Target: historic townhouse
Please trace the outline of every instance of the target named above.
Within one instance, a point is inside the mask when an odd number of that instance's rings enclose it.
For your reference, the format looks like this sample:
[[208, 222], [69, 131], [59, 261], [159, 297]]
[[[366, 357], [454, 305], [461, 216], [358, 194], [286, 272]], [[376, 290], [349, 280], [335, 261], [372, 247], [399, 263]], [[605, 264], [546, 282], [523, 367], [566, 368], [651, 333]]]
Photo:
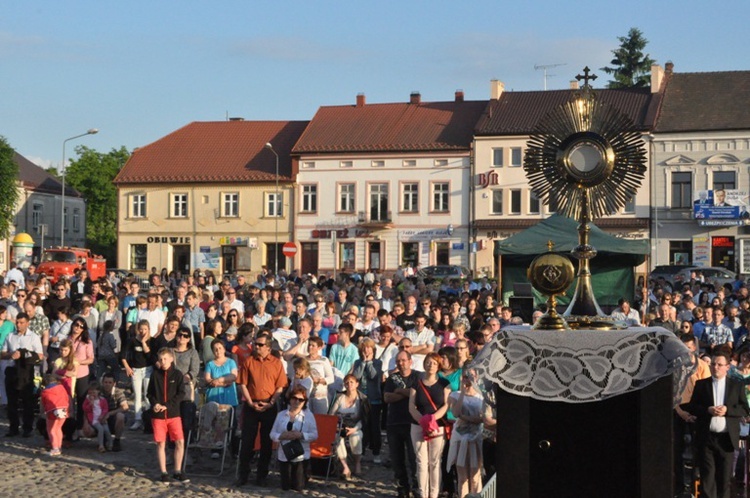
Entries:
[[[495, 242], [508, 238], [550, 216], [554, 211], [554, 207], [543, 205], [530, 189], [522, 166], [527, 141], [536, 124], [552, 109], [570, 100], [577, 89], [576, 82], [571, 83], [571, 89], [563, 90], [516, 92], [505, 92], [503, 82], [492, 80], [491, 85], [491, 99], [476, 126], [474, 168], [469, 187], [471, 193], [473, 220], [473, 240], [477, 248], [472, 266], [481, 274], [497, 275], [497, 259], [494, 254]], [[599, 101], [615, 106], [632, 120], [635, 130], [642, 131], [648, 149], [649, 133], [653, 126], [661, 96], [660, 89], [664, 72], [659, 66], [653, 66], [651, 88], [614, 90], [594, 88]], [[649, 238], [649, 182], [645, 179], [635, 198], [617, 215], [594, 221], [597, 226], [619, 237], [631, 239]]]
[[260, 271], [263, 265], [272, 268], [287, 269], [287, 261], [279, 248], [290, 239], [294, 207], [290, 151], [306, 126], [307, 121], [251, 121], [232, 120], [224, 122], [194, 122], [134, 152], [115, 180], [118, 190], [118, 258], [121, 267], [135, 271], [146, 271], [153, 267], [184, 271], [210, 268], [215, 274], [239, 271]]
[[[653, 219], [655, 245], [654, 264], [694, 264], [704, 266], [720, 266], [750, 274], [750, 238], [748, 206], [750, 155], [750, 113], [746, 112], [750, 99], [750, 71], [691, 73], [672, 73], [672, 64], [667, 64], [667, 81], [662, 107], [654, 132], [653, 148], [654, 164], [652, 182], [654, 186]], [[722, 195], [727, 206], [719, 206]]]
[[375, 269], [390, 271], [409, 265], [414, 267], [435, 264], [467, 265], [469, 258], [469, 201], [468, 192], [473, 128], [486, 105], [486, 101], [464, 101], [463, 92], [457, 91], [452, 102], [422, 102], [419, 93], [413, 93], [408, 103], [366, 104], [364, 95], [358, 95], [354, 105], [321, 107], [293, 149], [297, 191], [294, 239], [301, 246], [295, 264], [304, 272]]

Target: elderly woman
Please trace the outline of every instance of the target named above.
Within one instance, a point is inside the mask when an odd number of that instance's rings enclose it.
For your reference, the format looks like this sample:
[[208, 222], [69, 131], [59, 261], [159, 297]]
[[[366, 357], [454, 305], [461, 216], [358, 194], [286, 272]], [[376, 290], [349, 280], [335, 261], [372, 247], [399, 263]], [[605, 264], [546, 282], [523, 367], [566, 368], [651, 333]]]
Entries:
[[415, 450], [417, 469], [417, 480], [422, 498], [438, 498], [441, 488], [441, 460], [445, 439], [443, 419], [448, 409], [448, 399], [451, 391], [449, 381], [438, 376], [441, 360], [440, 356], [436, 353], [428, 353], [423, 361], [424, 375], [410, 390], [409, 405], [409, 412], [413, 419], [411, 431], [412, 441]]
[[[306, 486], [309, 473], [310, 447], [310, 442], [316, 440], [318, 436], [316, 423], [314, 415], [306, 408], [307, 396], [305, 388], [300, 386], [291, 389], [291, 394], [289, 398], [289, 408], [278, 413], [270, 433], [271, 440], [280, 444], [277, 455], [282, 489], [287, 490], [292, 489], [296, 491], [302, 491]], [[287, 453], [284, 446], [297, 444], [297, 440], [301, 445], [303, 453], [291, 459], [287, 458]]]
[[372, 449], [375, 464], [382, 463], [380, 452], [382, 442], [381, 438], [380, 425], [382, 406], [382, 385], [383, 377], [381, 360], [375, 358], [376, 347], [374, 341], [368, 337], [361, 340], [358, 347], [360, 359], [355, 361], [351, 371], [361, 386], [362, 393], [366, 396], [370, 404], [370, 415], [367, 426], [362, 428], [369, 437], [370, 448]]

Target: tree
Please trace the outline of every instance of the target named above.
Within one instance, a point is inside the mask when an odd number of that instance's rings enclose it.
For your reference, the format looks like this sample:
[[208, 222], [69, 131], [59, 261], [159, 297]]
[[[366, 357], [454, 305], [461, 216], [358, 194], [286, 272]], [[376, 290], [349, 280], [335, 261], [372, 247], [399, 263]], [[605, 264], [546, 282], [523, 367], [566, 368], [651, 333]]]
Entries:
[[641, 87], [650, 85], [650, 72], [651, 66], [655, 61], [649, 57], [649, 53], [644, 55], [643, 51], [648, 42], [643, 36], [642, 32], [636, 28], [631, 28], [627, 36], [619, 37], [620, 47], [612, 52], [614, 56], [610, 63], [614, 67], [605, 67], [600, 69], [614, 76], [614, 80], [609, 80], [608, 88], [618, 88]]
[[79, 157], [68, 166], [66, 173], [66, 181], [84, 196], [87, 208], [86, 219], [87, 244], [93, 251], [106, 256], [110, 261], [116, 257], [117, 223], [117, 191], [113, 181], [118, 172], [129, 158], [130, 154], [124, 146], [119, 149], [112, 149], [108, 154], [101, 153], [80, 144], [75, 150]]
[[0, 182], [0, 238], [7, 238], [10, 234], [10, 229], [14, 218], [16, 214], [16, 205], [19, 198], [19, 190], [18, 186], [19, 174], [18, 166], [14, 158], [15, 151], [3, 136], [0, 136], [0, 178], [3, 178]]

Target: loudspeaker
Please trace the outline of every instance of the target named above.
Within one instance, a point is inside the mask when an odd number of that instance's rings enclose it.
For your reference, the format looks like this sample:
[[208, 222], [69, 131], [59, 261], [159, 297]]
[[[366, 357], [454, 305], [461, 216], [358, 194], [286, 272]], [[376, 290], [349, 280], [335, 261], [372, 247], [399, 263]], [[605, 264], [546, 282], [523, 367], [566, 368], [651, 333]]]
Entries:
[[524, 323], [532, 323], [532, 318], [534, 307], [534, 301], [533, 297], [509, 297], [509, 307], [513, 310], [512, 312], [513, 316], [519, 316], [523, 318]]
[[513, 290], [514, 296], [519, 297], [532, 297], [532, 287], [530, 283], [513, 283]]

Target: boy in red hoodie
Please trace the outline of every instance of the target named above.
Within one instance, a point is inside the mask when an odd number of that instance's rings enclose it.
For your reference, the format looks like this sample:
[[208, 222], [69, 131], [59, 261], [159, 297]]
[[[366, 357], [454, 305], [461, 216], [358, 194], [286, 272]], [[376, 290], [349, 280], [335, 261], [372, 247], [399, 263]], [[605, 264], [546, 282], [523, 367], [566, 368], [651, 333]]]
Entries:
[[161, 348], [158, 352], [158, 362], [149, 382], [147, 390], [147, 397], [153, 412], [152, 421], [154, 440], [157, 444], [157, 457], [161, 472], [161, 482], [167, 482], [171, 481], [166, 466], [166, 443], [167, 435], [175, 443], [174, 458], [175, 472], [173, 478], [180, 482], [189, 482], [181, 470], [184, 452], [184, 438], [180, 413], [180, 404], [184, 396], [184, 385], [183, 374], [174, 368], [174, 356], [171, 348]]
[[70, 405], [70, 398], [66, 389], [63, 385], [59, 383], [54, 375], [50, 374], [45, 376], [45, 388], [41, 393], [41, 401], [43, 409], [46, 414], [46, 426], [51, 445], [50, 456], [60, 456], [63, 437], [62, 427], [68, 415], [68, 409]]

